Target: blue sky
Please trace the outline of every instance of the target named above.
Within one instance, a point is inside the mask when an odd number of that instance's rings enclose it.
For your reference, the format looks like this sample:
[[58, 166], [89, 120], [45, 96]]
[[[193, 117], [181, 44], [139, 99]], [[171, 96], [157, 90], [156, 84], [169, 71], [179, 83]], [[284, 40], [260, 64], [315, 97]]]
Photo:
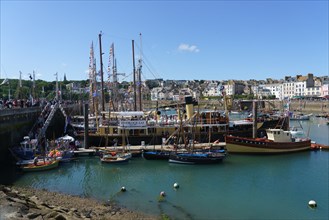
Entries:
[[94, 42], [96, 61], [99, 69], [99, 49], [98, 34], [102, 31], [102, 43], [104, 70], [106, 75], [110, 44], [114, 43], [118, 69], [119, 73], [126, 73], [126, 77], [120, 76], [119, 80], [132, 81], [132, 40], [135, 40], [135, 56], [137, 60], [142, 50], [144, 62], [142, 80], [158, 78], [180, 80], [203, 79], [207, 80], [250, 79], [264, 79], [268, 78], [281, 79], [288, 75], [293, 76], [301, 74], [313, 73], [317, 76], [328, 75], [328, 1], [181, 1], [5, 1], [1, 0], [1, 78], [18, 78], [21, 70], [24, 79], [28, 79], [28, 74], [35, 70], [37, 79], [54, 81], [56, 71], [61, 79], [66, 74], [68, 80], [88, 79], [89, 53], [91, 42]]

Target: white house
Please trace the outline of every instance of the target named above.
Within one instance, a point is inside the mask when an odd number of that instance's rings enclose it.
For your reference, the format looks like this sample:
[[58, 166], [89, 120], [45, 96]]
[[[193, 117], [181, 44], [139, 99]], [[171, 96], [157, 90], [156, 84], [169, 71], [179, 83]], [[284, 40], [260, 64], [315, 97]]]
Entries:
[[269, 84], [259, 85], [262, 87], [270, 91], [270, 95], [274, 95], [277, 99], [282, 100], [283, 100], [284, 96], [283, 95], [283, 84], [279, 83], [274, 83], [276, 84]]

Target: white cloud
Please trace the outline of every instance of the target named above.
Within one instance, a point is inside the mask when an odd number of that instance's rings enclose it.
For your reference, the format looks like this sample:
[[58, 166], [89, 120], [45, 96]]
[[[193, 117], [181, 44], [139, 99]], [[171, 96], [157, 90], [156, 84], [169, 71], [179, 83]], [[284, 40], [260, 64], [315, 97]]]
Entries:
[[196, 53], [200, 51], [197, 47], [196, 45], [191, 45], [183, 43], [182, 43], [178, 46], [178, 50], [181, 51], [194, 52]]

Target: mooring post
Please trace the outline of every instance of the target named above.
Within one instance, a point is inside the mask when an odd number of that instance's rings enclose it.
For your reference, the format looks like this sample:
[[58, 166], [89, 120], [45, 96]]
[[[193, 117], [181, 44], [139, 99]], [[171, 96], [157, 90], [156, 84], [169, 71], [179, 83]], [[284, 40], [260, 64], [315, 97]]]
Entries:
[[89, 124], [88, 113], [89, 115], [88, 110], [88, 105], [87, 102], [84, 106], [84, 148], [87, 149], [89, 148], [89, 133], [88, 135], [89, 129]]

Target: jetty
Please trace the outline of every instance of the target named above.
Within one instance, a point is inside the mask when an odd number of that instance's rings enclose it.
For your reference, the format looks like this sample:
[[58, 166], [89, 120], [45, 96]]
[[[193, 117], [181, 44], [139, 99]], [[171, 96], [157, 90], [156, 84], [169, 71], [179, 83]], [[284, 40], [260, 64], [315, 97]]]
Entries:
[[[133, 145], [131, 146], [112, 146], [100, 147], [92, 146], [91, 145], [90, 150], [99, 150], [118, 151], [123, 151], [125, 150], [137, 152], [138, 151], [146, 151], [150, 150], [163, 151], [174, 151], [177, 149], [172, 145]], [[182, 146], [181, 148], [186, 148], [192, 147], [195, 149], [214, 149], [223, 148], [227, 145], [226, 144], [225, 142], [220, 142], [216, 143], [200, 143], [190, 144], [187, 146]], [[177, 147], [180, 148], [179, 146]]]

